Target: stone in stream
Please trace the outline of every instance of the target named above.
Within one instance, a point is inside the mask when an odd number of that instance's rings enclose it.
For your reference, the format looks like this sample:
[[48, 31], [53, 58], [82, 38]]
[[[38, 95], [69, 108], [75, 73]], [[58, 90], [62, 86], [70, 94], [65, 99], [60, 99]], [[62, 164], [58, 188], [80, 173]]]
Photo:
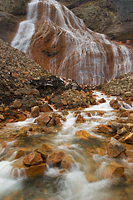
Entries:
[[21, 148], [17, 150], [15, 157], [15, 159], [17, 159], [26, 155], [30, 153], [29, 152], [26, 148]]
[[62, 168], [67, 169], [71, 169], [72, 167], [76, 167], [76, 163], [72, 157], [68, 155], [69, 156], [66, 156], [62, 159], [61, 164]]
[[80, 139], [83, 139], [88, 140], [90, 138], [92, 139], [95, 138], [97, 137], [91, 135], [87, 132], [83, 130], [80, 130], [76, 132], [76, 136]]
[[115, 177], [122, 177], [124, 174], [124, 167], [119, 164], [115, 162], [112, 162], [108, 164], [105, 168], [104, 173], [104, 177], [108, 179], [111, 179]]
[[127, 143], [133, 144], [133, 133], [128, 134], [125, 138], [124, 141]]
[[75, 122], [78, 123], [85, 123], [86, 121], [86, 119], [79, 114]]
[[23, 163], [27, 166], [37, 165], [43, 162], [43, 160], [40, 153], [34, 152], [32, 153], [31, 153], [24, 158]]
[[42, 125], [47, 125], [49, 123], [50, 119], [50, 117], [48, 115], [44, 114], [42, 115], [39, 117], [38, 117], [36, 121], [37, 121], [37, 124]]
[[34, 116], [34, 118], [39, 116], [40, 111], [38, 106], [35, 106], [31, 108], [31, 114], [33, 118]]
[[125, 152], [126, 149], [125, 146], [118, 141], [114, 138], [112, 137], [110, 142], [107, 146], [107, 152], [108, 156], [114, 158], [118, 156], [123, 152]]
[[25, 127], [20, 127], [20, 128], [13, 131], [12, 132], [10, 135], [10, 137], [22, 137], [27, 136], [27, 128]]
[[37, 149], [34, 150], [39, 153], [40, 153], [42, 158], [45, 159], [49, 156], [48, 155], [52, 153], [53, 147], [48, 145], [48, 144], [45, 143], [40, 146], [42, 147], [38, 147]]
[[64, 152], [60, 151], [56, 151], [56, 152], [51, 153], [53, 154], [48, 155], [47, 160], [46, 158], [46, 163], [48, 163], [50, 165], [54, 166], [58, 164], [62, 161], [65, 156]]
[[129, 114], [127, 121], [129, 123], [133, 123], [133, 114]]
[[114, 109], [119, 109], [120, 107], [120, 105], [117, 100], [111, 100], [109, 104], [110, 104], [110, 106]]

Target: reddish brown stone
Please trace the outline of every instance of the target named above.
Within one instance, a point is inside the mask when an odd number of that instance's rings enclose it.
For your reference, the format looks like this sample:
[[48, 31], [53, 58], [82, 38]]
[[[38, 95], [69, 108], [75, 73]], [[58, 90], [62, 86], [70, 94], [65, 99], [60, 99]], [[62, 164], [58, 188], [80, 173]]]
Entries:
[[43, 174], [47, 169], [47, 165], [44, 163], [42, 163], [38, 165], [31, 166], [25, 169], [26, 176], [29, 178], [29, 177], [42, 176]]
[[124, 173], [124, 167], [115, 162], [111, 162], [110, 164], [106, 166], [104, 173], [105, 178], [110, 179], [114, 178], [115, 177], [122, 177]]
[[107, 153], [109, 157], [116, 157], [120, 155], [120, 153], [124, 152], [126, 149], [124, 146], [125, 145], [123, 145], [115, 139], [113, 138], [111, 138], [111, 140], [109, 144], [107, 146]]
[[59, 118], [57, 117], [53, 120], [55, 121], [55, 125], [58, 126], [62, 126], [62, 124]]
[[102, 97], [101, 99], [97, 101], [100, 103], [105, 103], [107, 101], [103, 98]]
[[39, 116], [40, 111], [38, 106], [35, 106], [31, 108], [31, 114], [34, 118]]
[[24, 158], [23, 163], [27, 166], [37, 165], [43, 162], [43, 160], [40, 153], [34, 152], [28, 155]]
[[117, 100], [111, 100], [110, 102], [110, 106], [114, 109], [119, 109], [120, 107], [120, 105]]
[[91, 138], [96, 138], [96, 137], [91, 135], [87, 132], [83, 130], [78, 131], [76, 132], [76, 136], [80, 139], [83, 139], [88, 140], [89, 138], [93, 139]]
[[76, 164], [74, 160], [71, 156], [66, 156], [62, 159], [61, 164], [62, 168], [66, 169], [70, 169], [72, 166], [76, 166]]
[[50, 119], [50, 117], [49, 116], [44, 114], [45, 115], [41, 115], [41, 116], [36, 119], [38, 120], [36, 120], [39, 125], [45, 125], [49, 123]]
[[79, 114], [75, 122], [78, 123], [85, 123], [86, 121], [86, 119]]
[[112, 129], [106, 125], [98, 125], [96, 128], [97, 132], [102, 133], [104, 133], [109, 134]]
[[23, 148], [19, 149], [18, 148], [16, 155], [15, 154], [15, 159], [17, 159], [24, 156], [28, 154], [29, 152], [27, 149]]
[[51, 153], [53, 154], [48, 155], [48, 156], [46, 160], [47, 163], [51, 165], [55, 165], [62, 161], [62, 159], [63, 159], [65, 155], [64, 152], [60, 151], [56, 151], [56, 152]]
[[133, 144], [133, 133], [128, 134], [125, 138], [124, 141], [127, 143]]
[[20, 108], [22, 106], [22, 102], [16, 99], [15, 100], [13, 103], [13, 107], [16, 108]]

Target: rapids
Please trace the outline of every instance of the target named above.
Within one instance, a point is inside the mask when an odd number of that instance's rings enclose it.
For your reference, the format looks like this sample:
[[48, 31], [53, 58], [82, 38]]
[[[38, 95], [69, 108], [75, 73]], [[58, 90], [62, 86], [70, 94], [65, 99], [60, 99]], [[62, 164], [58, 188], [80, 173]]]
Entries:
[[104, 34], [100, 34], [92, 31], [86, 27], [82, 20], [77, 17], [68, 9], [65, 6], [54, 0], [32, 0], [28, 5], [27, 20], [20, 23], [18, 31], [16, 35], [11, 44], [14, 47], [27, 54], [38, 63], [42, 66], [46, 68], [53, 74], [64, 77], [73, 79], [82, 84], [93, 85], [101, 84], [106, 82], [112, 79], [117, 75], [126, 73], [133, 69], [132, 66], [133, 54], [131, 50], [124, 45], [119, 45], [114, 42], [110, 41]]
[[[94, 90], [97, 100], [102, 98], [106, 99], [106, 103], [92, 106], [81, 111], [81, 115], [86, 119], [86, 123], [82, 123], [78, 124], [74, 122], [76, 119], [74, 115], [76, 111], [69, 111], [65, 121], [61, 121], [63, 125], [61, 129], [57, 129], [49, 134], [44, 134], [38, 133], [34, 135], [30, 134], [25, 138], [15, 138], [15, 140], [11, 140], [6, 136], [9, 132], [20, 126], [24, 126], [29, 127], [34, 124], [35, 118], [28, 117], [25, 121], [7, 124], [7, 126], [0, 132], [1, 139], [7, 144], [5, 148], [0, 149], [0, 156], [5, 155], [4, 160], [0, 162], [0, 199], [4, 200], [8, 199], [12, 200], [20, 200], [24, 199], [29, 200], [78, 200], [116, 200], [121, 200], [125, 199], [132, 200], [133, 190], [133, 184], [126, 186], [127, 185], [118, 184], [110, 180], [103, 178], [105, 167], [114, 159], [108, 158], [107, 154], [99, 156], [96, 152], [96, 148], [100, 148], [105, 150], [105, 147], [109, 141], [109, 138], [104, 135], [97, 134], [93, 131], [96, 126], [100, 124], [105, 124], [109, 121], [117, 119], [117, 113], [110, 107], [109, 102], [113, 97], [109, 97]], [[18, 147], [36, 148], [40, 144], [45, 142], [49, 144], [49, 145], [54, 146], [55, 150], [62, 150], [67, 155], [71, 155], [76, 162], [76, 165], [72, 166], [71, 170], [61, 175], [60, 174], [60, 168], [53, 168], [49, 166], [47, 170], [42, 177], [32, 178], [27, 178], [21, 174], [21, 170], [18, 170], [19, 177], [15, 178], [13, 177], [12, 164], [14, 160], [15, 153]], [[76, 138], [75, 133], [78, 130], [84, 130], [97, 138], [90, 140], [81, 140]], [[125, 172], [131, 176], [133, 175], [133, 169], [132, 164], [123, 159], [119, 158], [115, 160], [127, 167]], [[96, 114], [99, 111], [105, 112], [102, 116]], [[54, 111], [54, 112], [62, 115], [62, 111]], [[92, 116], [86, 115], [89, 110]], [[132, 107], [128, 108], [132, 110]]]

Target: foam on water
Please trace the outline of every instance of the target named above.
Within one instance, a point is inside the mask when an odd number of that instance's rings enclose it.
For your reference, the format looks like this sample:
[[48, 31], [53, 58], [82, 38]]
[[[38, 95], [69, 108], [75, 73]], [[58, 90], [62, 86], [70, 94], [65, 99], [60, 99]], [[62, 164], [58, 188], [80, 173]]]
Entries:
[[15, 179], [11, 176], [11, 172], [12, 168], [10, 164], [12, 163], [8, 161], [1, 161], [0, 164], [0, 198], [4, 195], [9, 193], [14, 190], [21, 189], [22, 187], [22, 183], [21, 185], [22, 180], [20, 179]]

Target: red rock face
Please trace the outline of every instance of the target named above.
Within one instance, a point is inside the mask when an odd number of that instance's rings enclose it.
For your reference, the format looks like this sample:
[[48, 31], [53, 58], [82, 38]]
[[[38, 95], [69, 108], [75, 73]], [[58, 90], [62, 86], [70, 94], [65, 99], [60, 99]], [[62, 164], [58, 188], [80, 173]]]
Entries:
[[[25, 41], [29, 44], [27, 49], [23, 50], [38, 63], [42, 66], [46, 68], [53, 74], [64, 77], [74, 79], [78, 82], [84, 84], [89, 84], [93, 85], [100, 84], [104, 83], [113, 78], [119, 74], [126, 73], [132, 69], [133, 69], [132, 61], [133, 59], [133, 52], [124, 45], [120, 45], [115, 43], [108, 40], [105, 35], [93, 32], [86, 28], [85, 24], [70, 11], [64, 6], [63, 6], [54, 0], [43, 0], [32, 3], [32, 10], [29, 3], [30, 10], [29, 14], [30, 22], [35, 28], [32, 37]], [[17, 44], [17, 48], [23, 49], [21, 43], [18, 48]], [[24, 30], [27, 30], [26, 26]]]

